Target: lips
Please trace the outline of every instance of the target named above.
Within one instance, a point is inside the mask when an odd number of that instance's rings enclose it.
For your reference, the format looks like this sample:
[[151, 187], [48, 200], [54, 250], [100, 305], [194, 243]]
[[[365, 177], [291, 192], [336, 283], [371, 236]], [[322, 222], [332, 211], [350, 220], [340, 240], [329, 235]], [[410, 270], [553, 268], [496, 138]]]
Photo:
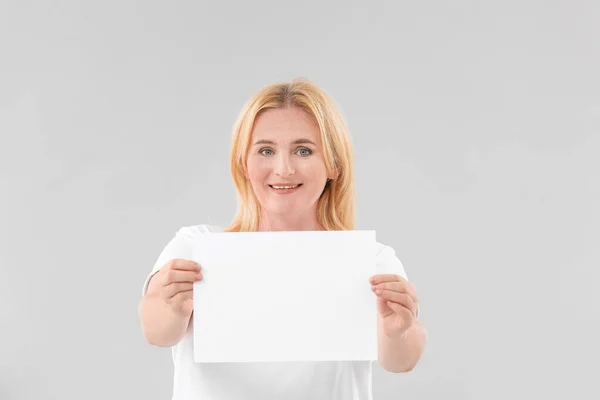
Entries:
[[296, 184], [278, 184], [280, 183], [276, 184], [268, 185], [272, 188], [276, 190], [288, 190], [295, 189], [302, 186], [302, 183]]

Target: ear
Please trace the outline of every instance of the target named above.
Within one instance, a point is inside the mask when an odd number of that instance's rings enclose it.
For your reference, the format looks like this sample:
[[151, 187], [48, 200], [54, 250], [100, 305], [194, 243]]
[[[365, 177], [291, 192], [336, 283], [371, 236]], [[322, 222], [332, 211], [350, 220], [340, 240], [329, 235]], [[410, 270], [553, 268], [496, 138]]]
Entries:
[[339, 172], [337, 168], [336, 167], [328, 176], [329, 179], [332, 180], [337, 179], [339, 176]]

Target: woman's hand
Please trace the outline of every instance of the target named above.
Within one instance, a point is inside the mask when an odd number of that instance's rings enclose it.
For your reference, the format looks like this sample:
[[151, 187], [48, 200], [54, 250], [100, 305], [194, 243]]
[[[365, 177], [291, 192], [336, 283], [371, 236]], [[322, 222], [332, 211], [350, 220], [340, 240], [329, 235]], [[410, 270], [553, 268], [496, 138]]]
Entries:
[[418, 300], [415, 286], [399, 275], [389, 274], [374, 275], [370, 280], [373, 292], [377, 295], [377, 308], [379, 316], [382, 318], [384, 332], [387, 337], [397, 337], [402, 335], [417, 319], [417, 308]]
[[177, 313], [186, 316], [190, 316], [193, 310], [193, 283], [202, 279], [201, 269], [200, 265], [192, 261], [183, 259], [173, 259], [164, 265], [152, 278], [148, 289], [148, 293], [153, 293], [159, 297]]

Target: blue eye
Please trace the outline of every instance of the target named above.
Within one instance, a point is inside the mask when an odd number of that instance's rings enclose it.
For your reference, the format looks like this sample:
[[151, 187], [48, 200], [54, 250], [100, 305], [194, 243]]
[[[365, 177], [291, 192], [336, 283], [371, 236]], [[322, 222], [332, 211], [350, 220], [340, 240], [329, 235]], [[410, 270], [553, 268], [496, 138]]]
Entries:
[[264, 148], [260, 150], [259, 153], [266, 156], [271, 155], [271, 154], [265, 154], [265, 152], [270, 152], [272, 153], [272, 150], [268, 148]]
[[[311, 150], [306, 148], [303, 148], [298, 150], [299, 154], [302, 156], [307, 156], [313, 153], [312, 152]], [[300, 152], [304, 152], [303, 151], [307, 153], [301, 154], [300, 153]]]

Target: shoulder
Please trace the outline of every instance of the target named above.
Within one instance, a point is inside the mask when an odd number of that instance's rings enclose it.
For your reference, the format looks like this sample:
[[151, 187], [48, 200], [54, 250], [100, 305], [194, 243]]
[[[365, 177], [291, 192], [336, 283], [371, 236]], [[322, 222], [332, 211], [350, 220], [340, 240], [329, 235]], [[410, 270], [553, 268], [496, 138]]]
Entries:
[[151, 277], [162, 267], [171, 260], [177, 258], [191, 260], [193, 259], [192, 248], [191, 244], [194, 236], [199, 233], [214, 232], [218, 232], [223, 230], [218, 226], [203, 224], [197, 225], [183, 226], [178, 229], [175, 234], [171, 236], [169, 241], [160, 252], [154, 263], [152, 270], [147, 276], [143, 286], [142, 294], [145, 294]]
[[199, 225], [195, 225], [181, 226], [170, 239], [161, 252], [155, 264], [155, 269], [163, 265], [170, 260], [175, 258], [188, 259], [192, 259], [192, 244], [195, 236], [200, 233], [220, 232], [222, 231], [221, 227], [207, 224], [201, 224]]
[[206, 224], [201, 224], [197, 225], [182, 226], [176, 233], [176, 235], [185, 238], [190, 238], [198, 233], [207, 233], [222, 232], [225, 230], [221, 226]]
[[376, 266], [378, 274], [396, 274], [400, 275], [406, 279], [408, 278], [403, 265], [397, 254], [395, 249], [392, 247], [376, 241]]
[[191, 259], [192, 255], [191, 244], [195, 236], [200, 233], [219, 232], [223, 230], [218, 226], [206, 224], [201, 224], [199, 225], [195, 225], [181, 226], [171, 238], [163, 250], [157, 262], [161, 265], [167, 260], [173, 258], [178, 258]]
[[376, 251], [377, 261], [379, 262], [383, 262], [392, 260], [396, 259], [396, 260], [400, 261], [397, 256], [395, 249], [392, 247], [379, 242], [376, 242]]

